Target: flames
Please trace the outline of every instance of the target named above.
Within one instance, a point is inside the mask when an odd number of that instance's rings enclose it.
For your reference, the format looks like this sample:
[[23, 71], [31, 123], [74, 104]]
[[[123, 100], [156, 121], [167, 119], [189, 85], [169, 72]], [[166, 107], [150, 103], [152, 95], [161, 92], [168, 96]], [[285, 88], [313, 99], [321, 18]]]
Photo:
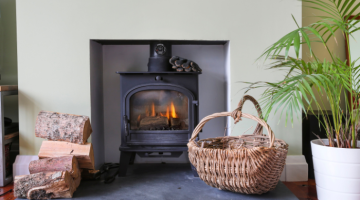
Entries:
[[169, 107], [167, 107], [167, 109], [166, 113], [160, 113], [159, 112], [160, 116], [168, 117], [166, 118], [170, 119], [170, 114]]
[[172, 101], [171, 103], [171, 117], [173, 118], [177, 118], [177, 116], [174, 104], [173, 103]]
[[152, 107], [151, 112], [152, 110], [151, 115], [153, 117], [157, 116], [156, 115], [155, 111], [155, 107], [154, 103], [152, 103]]
[[[176, 112], [176, 109], [172, 100], [169, 106], [167, 106], [166, 112], [159, 112], [158, 115], [159, 116], [167, 117], [170, 121], [170, 118], [178, 118], [178, 116]], [[147, 106], [145, 112], [145, 116], [147, 117], [152, 116], [150, 117], [155, 117], [157, 116], [154, 103], [152, 103], [151, 106]], [[139, 115], [137, 119], [139, 122], [141, 119], [141, 115]]]

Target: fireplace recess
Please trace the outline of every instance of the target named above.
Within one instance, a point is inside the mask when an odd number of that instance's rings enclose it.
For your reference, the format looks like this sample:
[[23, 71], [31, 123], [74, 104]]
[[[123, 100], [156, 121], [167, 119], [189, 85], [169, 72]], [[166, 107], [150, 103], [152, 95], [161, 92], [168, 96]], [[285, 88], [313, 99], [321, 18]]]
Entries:
[[[150, 56], [148, 66], [148, 72], [117, 72], [120, 76], [121, 108], [121, 113], [122, 117], [121, 124], [120, 166], [119, 171], [119, 176], [125, 176], [127, 169], [129, 163], [133, 162], [136, 154], [142, 157], [154, 157], [158, 156], [169, 157], [178, 157], [185, 151], [187, 151], [187, 143], [194, 129], [198, 122], [199, 106], [198, 76], [200, 72], [177, 72], [172, 69], [168, 62], [171, 52], [171, 44], [167, 42], [153, 42], [150, 46]], [[197, 175], [193, 166], [191, 166], [195, 175]], [[158, 155], [153, 155], [153, 153], [158, 153]]]

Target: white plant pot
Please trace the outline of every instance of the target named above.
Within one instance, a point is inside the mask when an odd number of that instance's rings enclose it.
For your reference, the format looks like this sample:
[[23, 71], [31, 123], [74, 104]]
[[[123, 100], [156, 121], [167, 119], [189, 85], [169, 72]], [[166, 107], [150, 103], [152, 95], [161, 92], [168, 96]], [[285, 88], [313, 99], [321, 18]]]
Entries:
[[[337, 148], [333, 147], [323, 146], [320, 140], [319, 139], [311, 141], [312, 154], [314, 167], [317, 195], [319, 200], [346, 200], [360, 200], [360, 149]], [[328, 139], [321, 139], [327, 146], [328, 144]], [[358, 147], [360, 143], [358, 140]]]

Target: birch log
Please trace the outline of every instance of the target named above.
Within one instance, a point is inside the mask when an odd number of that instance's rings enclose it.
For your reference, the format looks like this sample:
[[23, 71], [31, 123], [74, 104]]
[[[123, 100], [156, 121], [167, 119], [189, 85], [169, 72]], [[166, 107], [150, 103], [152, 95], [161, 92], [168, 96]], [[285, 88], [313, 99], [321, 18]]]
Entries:
[[73, 180], [69, 172], [65, 171], [58, 171], [54, 172], [42, 172], [34, 174], [27, 175], [15, 176], [14, 187], [14, 197], [33, 199], [39, 199], [62, 198], [72, 198], [73, 194], [76, 189], [74, 187]]
[[38, 155], [40, 159], [67, 156], [74, 155], [76, 158], [80, 168], [90, 169], [94, 169], [94, 157], [93, 148], [91, 143], [87, 143], [83, 145], [75, 144], [67, 142], [51, 141], [43, 141], [39, 151]]
[[36, 137], [45, 138], [49, 140], [56, 141], [63, 141], [80, 144], [85, 144], [87, 140], [92, 132], [92, 127], [91, 129], [90, 121], [88, 116], [76, 115], [45, 111], [40, 111], [37, 117], [35, 128], [35, 133]]
[[41, 159], [39, 160], [34, 160], [30, 162], [29, 167], [30, 174], [32, 174], [42, 172], [63, 171], [68, 171], [72, 177], [74, 179], [80, 176], [80, 172], [77, 160], [74, 155], [70, 155], [70, 156], [57, 157]]

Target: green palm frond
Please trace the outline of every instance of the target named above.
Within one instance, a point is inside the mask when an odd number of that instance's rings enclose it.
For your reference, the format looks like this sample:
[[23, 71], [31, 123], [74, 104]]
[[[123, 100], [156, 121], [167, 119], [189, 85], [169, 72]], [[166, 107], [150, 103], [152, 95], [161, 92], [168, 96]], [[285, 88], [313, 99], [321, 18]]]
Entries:
[[[290, 32], [268, 47], [258, 59], [273, 59], [269, 69], [274, 70], [281, 70], [287, 72], [281, 81], [275, 82], [262, 82], [248, 83], [245, 93], [253, 89], [266, 88], [260, 100], [264, 110], [263, 115], [266, 120], [273, 111], [275, 113], [280, 112], [286, 116], [286, 121], [290, 120], [293, 123], [293, 116], [299, 116], [299, 112], [304, 111], [305, 113], [319, 110], [324, 116], [324, 123], [322, 123], [326, 130], [331, 145], [333, 145], [336, 137], [338, 147], [356, 147], [355, 127], [358, 127], [357, 123], [360, 119], [360, 109], [353, 109], [353, 98], [356, 102], [360, 102], [360, 65], [354, 65], [360, 58], [349, 60], [350, 66], [347, 66], [347, 61], [342, 60], [331, 52], [328, 46], [329, 39], [334, 39], [337, 43], [336, 32], [340, 31], [345, 38], [347, 43], [354, 33], [360, 30], [359, 25], [360, 20], [356, 19], [360, 14], [355, 11], [360, 8], [360, 2], [357, 0], [301, 0], [310, 8], [322, 12], [321, 16], [317, 16], [320, 20], [307, 26], [299, 27], [293, 16], [293, 18], [298, 28]], [[312, 43], [322, 43], [331, 57], [331, 60], [320, 60], [315, 54], [312, 49]], [[306, 62], [299, 57], [300, 53], [300, 45], [306, 44], [310, 51], [310, 55], [314, 58], [310, 62]], [[345, 95], [347, 109], [343, 110], [340, 106], [344, 95], [344, 91], [350, 94], [350, 99]], [[325, 103], [329, 103], [331, 108], [332, 118], [323, 111]], [[294, 51], [296, 58], [289, 56], [291, 51]], [[314, 91], [317, 91], [320, 97], [316, 96]], [[308, 106], [315, 103], [315, 107]], [[330, 119], [334, 125], [331, 127]]]

